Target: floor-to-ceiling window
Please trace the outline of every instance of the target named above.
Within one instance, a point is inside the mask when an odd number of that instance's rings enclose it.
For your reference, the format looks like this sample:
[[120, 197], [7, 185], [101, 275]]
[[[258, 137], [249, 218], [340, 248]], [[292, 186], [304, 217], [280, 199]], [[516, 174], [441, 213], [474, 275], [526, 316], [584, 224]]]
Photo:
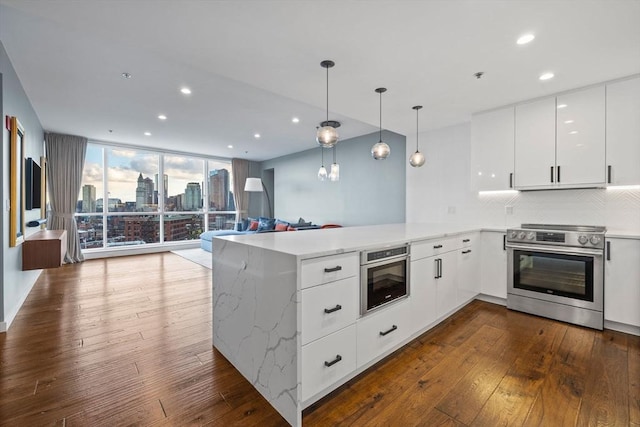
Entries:
[[83, 174], [83, 182], [78, 198], [76, 215], [82, 250], [98, 250], [113, 247], [158, 244], [198, 239], [200, 234], [208, 229], [230, 229], [234, 227], [235, 209], [233, 202], [233, 186], [230, 160], [216, 159], [137, 148], [117, 147], [91, 142], [88, 147]]

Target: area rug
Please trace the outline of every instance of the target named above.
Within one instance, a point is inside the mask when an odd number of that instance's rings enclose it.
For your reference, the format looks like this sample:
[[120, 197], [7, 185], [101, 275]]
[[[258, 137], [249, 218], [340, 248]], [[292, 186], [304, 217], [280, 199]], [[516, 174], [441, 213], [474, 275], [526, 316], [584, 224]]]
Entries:
[[171, 252], [184, 258], [188, 260], [201, 265], [210, 269], [212, 268], [212, 254], [200, 248], [193, 248], [189, 249], [177, 250]]

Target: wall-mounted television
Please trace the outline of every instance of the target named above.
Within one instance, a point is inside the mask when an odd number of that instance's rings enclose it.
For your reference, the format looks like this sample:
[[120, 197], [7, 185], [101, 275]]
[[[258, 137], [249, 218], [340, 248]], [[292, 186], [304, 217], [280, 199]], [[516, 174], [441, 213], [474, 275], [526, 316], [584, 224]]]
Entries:
[[41, 167], [31, 158], [27, 158], [25, 161], [25, 209], [28, 210], [41, 207]]

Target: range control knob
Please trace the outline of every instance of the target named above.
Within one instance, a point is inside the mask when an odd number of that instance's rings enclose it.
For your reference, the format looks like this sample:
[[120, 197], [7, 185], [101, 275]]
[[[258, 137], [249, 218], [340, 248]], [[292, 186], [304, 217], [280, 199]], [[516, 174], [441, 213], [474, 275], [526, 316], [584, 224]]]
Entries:
[[585, 235], [580, 235], [578, 238], [579, 243], [583, 245], [585, 245], [589, 240], [587, 236]]
[[528, 235], [526, 236], [528, 240], [534, 240], [535, 236], [535, 233], [534, 232], [530, 232], [526, 234]]
[[519, 232], [518, 235], [518, 239], [522, 240], [525, 239], [526, 233], [524, 232]]
[[518, 233], [516, 232], [518, 231], [514, 231], [512, 230], [509, 235], [509, 237], [513, 239], [514, 237], [515, 239]]
[[600, 237], [596, 235], [592, 235], [590, 238], [590, 240], [591, 244], [596, 245], [600, 243], [601, 239]]

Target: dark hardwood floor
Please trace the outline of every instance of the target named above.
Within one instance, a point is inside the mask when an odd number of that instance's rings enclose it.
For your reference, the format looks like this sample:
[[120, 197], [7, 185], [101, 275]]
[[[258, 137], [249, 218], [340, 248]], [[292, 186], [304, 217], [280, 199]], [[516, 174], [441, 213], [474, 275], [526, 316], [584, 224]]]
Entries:
[[[0, 426], [236, 425], [283, 426], [285, 421], [211, 345], [211, 271], [171, 253], [160, 254], [96, 260], [44, 271], [7, 334], [0, 334]], [[610, 331], [600, 332], [515, 312], [477, 300], [444, 322], [303, 412], [305, 426], [353, 425], [358, 426], [497, 426], [501, 425], [526, 426], [640, 426], [640, 338]]]

